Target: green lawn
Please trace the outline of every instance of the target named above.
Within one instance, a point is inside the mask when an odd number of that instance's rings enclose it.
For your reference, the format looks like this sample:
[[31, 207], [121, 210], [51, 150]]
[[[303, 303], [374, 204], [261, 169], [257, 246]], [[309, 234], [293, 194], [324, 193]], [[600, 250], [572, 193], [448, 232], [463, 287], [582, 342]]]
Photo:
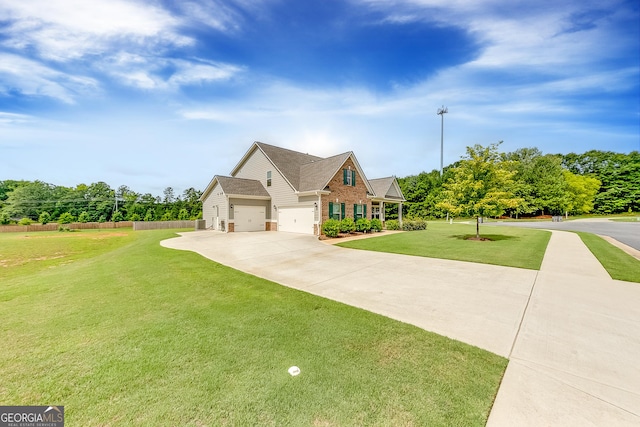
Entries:
[[[343, 426], [347, 425], [414, 426], [483, 426], [508, 361], [490, 353], [384, 317], [272, 283], [219, 265], [192, 253], [160, 248], [159, 241], [174, 235], [166, 230], [137, 232], [117, 230], [67, 233], [0, 234], [0, 401], [4, 405], [64, 405], [67, 424], [82, 426], [146, 426], [169, 425], [192, 426]], [[292, 364], [301, 367], [301, 375], [292, 378], [286, 371]]]
[[357, 240], [341, 243], [340, 246], [351, 248], [421, 256], [532, 269], [536, 270], [540, 268], [546, 247], [550, 238], [551, 232], [513, 227], [494, 227], [480, 226], [481, 237], [489, 238], [493, 241], [476, 241], [463, 239], [469, 236], [475, 236], [475, 224], [450, 224], [439, 222], [429, 222], [427, 230], [402, 233], [368, 239]]
[[614, 279], [632, 282], [640, 282], [640, 261], [596, 235], [590, 233], [580, 232], [576, 232], [588, 248], [593, 253], [610, 275]]

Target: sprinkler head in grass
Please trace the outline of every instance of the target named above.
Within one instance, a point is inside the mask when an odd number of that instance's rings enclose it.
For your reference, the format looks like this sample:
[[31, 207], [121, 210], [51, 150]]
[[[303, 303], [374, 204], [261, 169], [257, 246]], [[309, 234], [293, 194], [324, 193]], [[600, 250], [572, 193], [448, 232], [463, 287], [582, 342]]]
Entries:
[[296, 376], [300, 374], [300, 368], [296, 366], [293, 366], [288, 369], [288, 373], [292, 376]]

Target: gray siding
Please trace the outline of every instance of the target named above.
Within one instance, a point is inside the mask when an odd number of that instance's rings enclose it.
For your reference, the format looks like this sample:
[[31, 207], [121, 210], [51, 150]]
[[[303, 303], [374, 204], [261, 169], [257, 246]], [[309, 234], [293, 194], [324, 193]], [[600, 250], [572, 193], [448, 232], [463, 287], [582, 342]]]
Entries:
[[[256, 149], [240, 167], [234, 176], [239, 178], [254, 179], [260, 181], [272, 198], [271, 202], [267, 206], [268, 218], [275, 218], [277, 217], [273, 211], [273, 205], [280, 206], [292, 206], [298, 204], [298, 198], [292, 188], [274, 166], [259, 149]], [[272, 171], [272, 185], [267, 188], [267, 171]]]
[[398, 198], [402, 197], [402, 195], [398, 190], [394, 182], [390, 187], [387, 193], [388, 196], [394, 197], [398, 197]]
[[218, 217], [220, 221], [224, 220], [226, 225], [228, 222], [228, 209], [226, 196], [223, 193], [220, 186], [217, 182], [216, 184], [209, 194], [203, 202], [203, 218], [206, 222], [206, 228], [218, 229], [216, 224], [214, 222], [214, 218], [216, 215], [216, 208], [217, 206]]

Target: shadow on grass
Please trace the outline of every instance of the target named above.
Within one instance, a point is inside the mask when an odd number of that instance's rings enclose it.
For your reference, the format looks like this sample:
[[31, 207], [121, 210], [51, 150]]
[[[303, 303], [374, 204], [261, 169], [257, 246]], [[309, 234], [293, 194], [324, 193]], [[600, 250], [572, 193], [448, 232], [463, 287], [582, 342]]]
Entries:
[[[485, 234], [480, 234], [480, 241], [497, 241], [517, 239], [519, 238], [515, 236], [501, 235]], [[463, 235], [455, 235], [450, 237], [460, 240], [464, 240], [479, 241], [474, 234], [467, 234]]]

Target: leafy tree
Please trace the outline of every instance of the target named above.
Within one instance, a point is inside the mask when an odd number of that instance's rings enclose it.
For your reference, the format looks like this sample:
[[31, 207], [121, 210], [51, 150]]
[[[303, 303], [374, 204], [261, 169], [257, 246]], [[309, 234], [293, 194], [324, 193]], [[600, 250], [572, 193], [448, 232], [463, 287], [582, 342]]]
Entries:
[[86, 223], [89, 222], [90, 218], [88, 212], [84, 211], [80, 213], [80, 214], [78, 217], [78, 222], [82, 223]]
[[[410, 176], [398, 179], [398, 183], [405, 197], [406, 201], [403, 205], [403, 212], [404, 216], [418, 217], [422, 218], [443, 216], [443, 213], [437, 206], [441, 198], [442, 186], [442, 179], [438, 170], [434, 170], [428, 173], [423, 172], [418, 175]], [[391, 205], [388, 212], [385, 212], [385, 218], [394, 219], [398, 218], [396, 206]], [[445, 176], [449, 175], [445, 171]]]
[[165, 205], [171, 204], [172, 203], [176, 201], [174, 191], [172, 187], [166, 187], [163, 192], [164, 196], [164, 200], [163, 201]]
[[149, 208], [146, 213], [144, 219], [144, 221], [154, 221], [155, 219], [155, 213], [153, 209]]
[[115, 222], [119, 222], [124, 220], [124, 217], [121, 211], [115, 211], [111, 218], [111, 221]]
[[563, 213], [567, 205], [568, 193], [562, 165], [562, 157], [555, 155], [544, 155], [536, 148], [523, 148], [511, 153], [501, 155], [504, 160], [510, 161], [509, 165], [511, 170], [515, 171], [513, 193], [524, 201], [511, 211], [516, 214], [552, 213], [557, 214]]
[[593, 210], [595, 197], [602, 183], [598, 179], [588, 176], [577, 175], [565, 170], [564, 175], [565, 181], [567, 185], [568, 194], [567, 201], [567, 211], [573, 214], [579, 214], [588, 213]]
[[51, 215], [47, 212], [45, 211], [40, 213], [38, 220], [41, 224], [45, 225], [51, 221]]
[[640, 152], [636, 151], [627, 154], [594, 150], [581, 154], [571, 153], [563, 156], [563, 165], [574, 174], [587, 175], [596, 178], [602, 183], [594, 202], [594, 210], [600, 213], [615, 213], [627, 211], [630, 209], [636, 211], [640, 210]]
[[178, 217], [179, 220], [188, 220], [190, 217], [189, 213], [186, 208], [184, 208], [180, 210]]
[[11, 220], [9, 216], [6, 212], [0, 212], [0, 225], [6, 225], [10, 224]]
[[443, 200], [439, 205], [444, 209], [455, 215], [464, 215], [476, 217], [476, 238], [480, 237], [479, 229], [480, 217], [502, 215], [505, 209], [515, 209], [523, 200], [515, 196], [513, 190], [515, 173], [512, 166], [506, 160], [501, 160], [498, 150], [499, 143], [485, 147], [478, 145], [466, 148], [467, 153], [457, 167], [453, 169], [451, 178], [444, 183]]
[[73, 222], [74, 221], [74, 217], [71, 213], [67, 212], [66, 212], [62, 214], [61, 214], [58, 219], [58, 223], [63, 224], [68, 224]]
[[27, 217], [33, 220], [37, 220], [42, 211], [54, 212], [55, 200], [53, 194], [55, 186], [41, 181], [36, 181], [17, 186], [14, 190], [7, 194], [7, 199], [5, 200], [3, 210], [11, 217]]

